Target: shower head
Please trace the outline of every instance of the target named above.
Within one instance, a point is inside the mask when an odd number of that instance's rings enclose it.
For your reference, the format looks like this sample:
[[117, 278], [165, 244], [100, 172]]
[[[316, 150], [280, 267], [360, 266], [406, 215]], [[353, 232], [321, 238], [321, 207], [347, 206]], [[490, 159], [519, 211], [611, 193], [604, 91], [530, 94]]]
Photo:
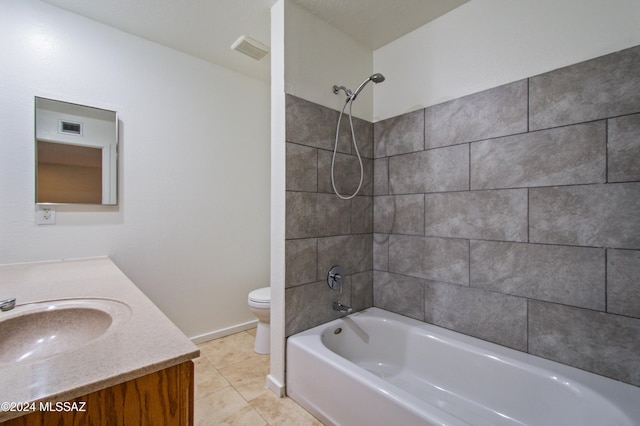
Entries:
[[378, 83], [382, 82], [386, 79], [385, 78], [382, 74], [378, 73], [375, 73], [362, 82], [349, 98], [348, 100], [354, 101], [357, 96], [363, 89], [369, 81], [373, 81], [374, 83]]
[[379, 83], [385, 81], [385, 77], [381, 74], [380, 73], [376, 73], [368, 77], [375, 83]]

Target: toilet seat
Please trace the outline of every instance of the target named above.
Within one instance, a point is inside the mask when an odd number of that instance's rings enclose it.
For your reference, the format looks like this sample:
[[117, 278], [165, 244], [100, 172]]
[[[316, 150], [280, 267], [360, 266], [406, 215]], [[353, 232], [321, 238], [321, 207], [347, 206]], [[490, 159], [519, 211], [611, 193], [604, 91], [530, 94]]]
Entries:
[[270, 295], [270, 287], [265, 287], [263, 288], [257, 289], [250, 292], [248, 296], [248, 301], [251, 303], [258, 304], [269, 305], [271, 300]]

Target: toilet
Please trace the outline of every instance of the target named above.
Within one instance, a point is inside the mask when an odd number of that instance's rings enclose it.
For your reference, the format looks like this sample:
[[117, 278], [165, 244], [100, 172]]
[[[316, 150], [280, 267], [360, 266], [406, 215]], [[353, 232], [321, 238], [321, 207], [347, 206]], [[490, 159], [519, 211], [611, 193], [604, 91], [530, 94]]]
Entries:
[[258, 322], [254, 347], [254, 351], [259, 354], [270, 354], [270, 304], [271, 300], [270, 291], [270, 287], [265, 287], [251, 291], [248, 296], [248, 304], [252, 313], [257, 317]]

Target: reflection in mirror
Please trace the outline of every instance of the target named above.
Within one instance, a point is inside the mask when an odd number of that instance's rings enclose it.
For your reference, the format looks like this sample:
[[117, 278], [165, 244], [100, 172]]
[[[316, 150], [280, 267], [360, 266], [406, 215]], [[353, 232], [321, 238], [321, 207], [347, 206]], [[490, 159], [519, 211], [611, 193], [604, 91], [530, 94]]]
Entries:
[[99, 204], [112, 205], [117, 204], [117, 112], [37, 97], [35, 101], [36, 145], [36, 203], [55, 204]]

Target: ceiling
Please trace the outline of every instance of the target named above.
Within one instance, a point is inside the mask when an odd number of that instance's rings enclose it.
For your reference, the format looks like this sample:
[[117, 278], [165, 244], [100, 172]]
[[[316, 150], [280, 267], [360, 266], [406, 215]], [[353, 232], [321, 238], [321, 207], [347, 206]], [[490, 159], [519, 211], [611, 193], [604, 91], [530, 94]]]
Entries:
[[[231, 44], [242, 35], [251, 37], [266, 45], [270, 45], [270, 8], [278, 0], [50, 0], [43, 1], [118, 29], [261, 80], [268, 81], [270, 69], [268, 56], [258, 61], [230, 49]], [[364, 45], [374, 50], [404, 35], [464, 3], [469, 0], [292, 0], [313, 14], [328, 22]]]

